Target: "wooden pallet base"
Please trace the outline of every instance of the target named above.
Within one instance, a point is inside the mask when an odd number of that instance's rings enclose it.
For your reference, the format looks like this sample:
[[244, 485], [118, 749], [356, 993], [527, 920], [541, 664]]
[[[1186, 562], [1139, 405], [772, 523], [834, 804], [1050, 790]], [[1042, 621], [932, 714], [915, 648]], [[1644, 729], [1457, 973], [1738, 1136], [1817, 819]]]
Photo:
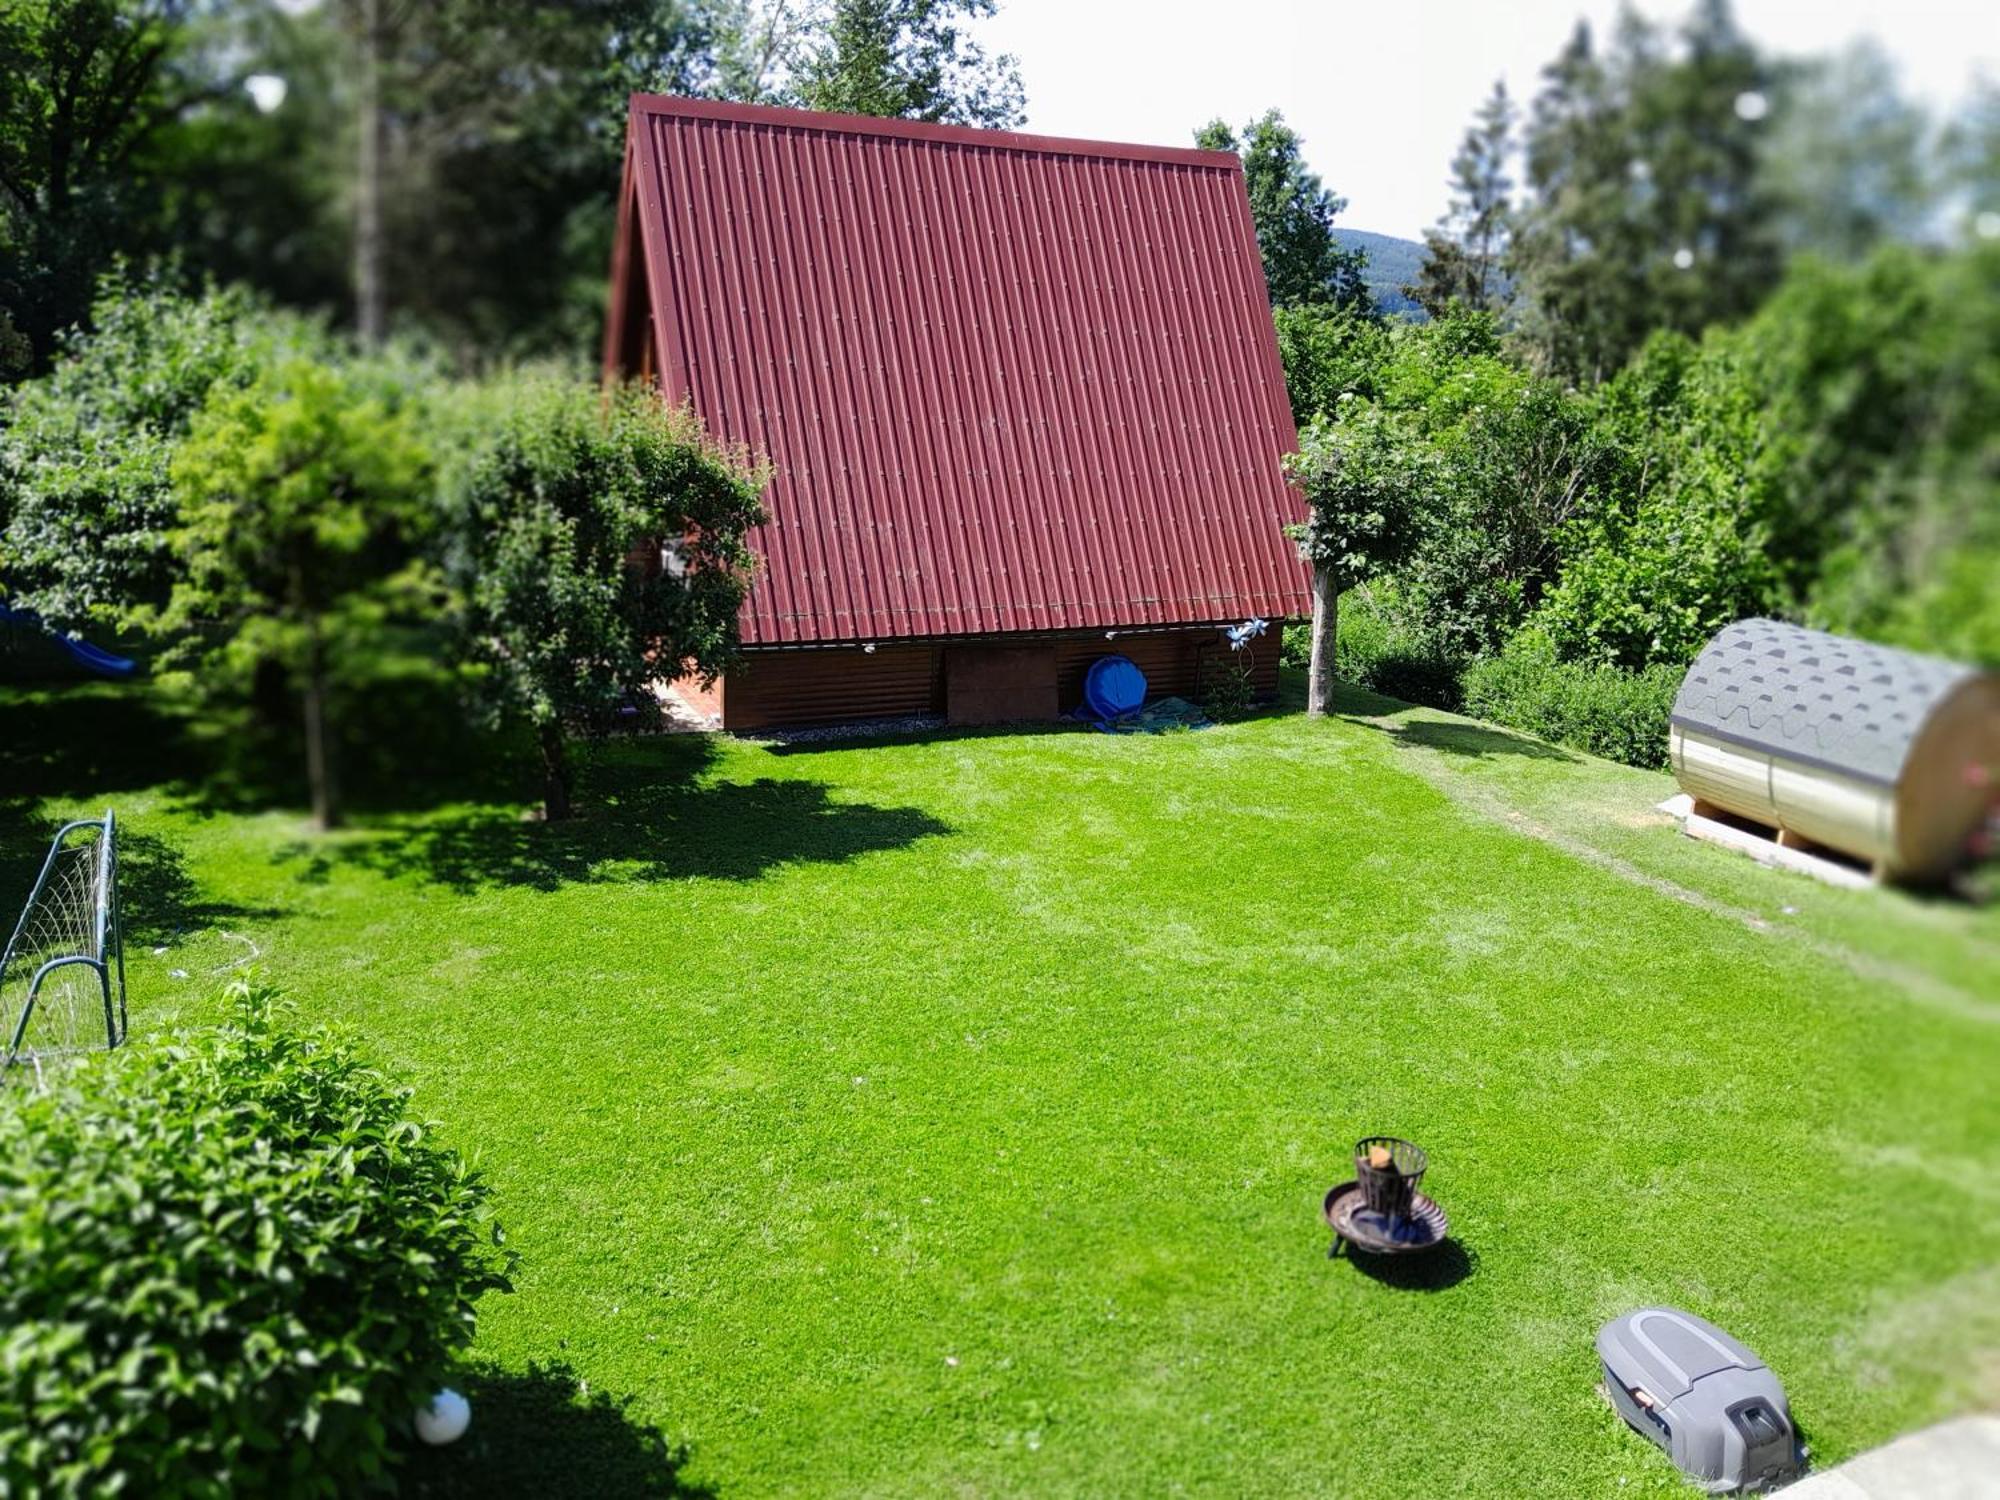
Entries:
[[1735, 816], [1683, 793], [1658, 804], [1658, 809], [1677, 819], [1684, 834], [1743, 854], [1768, 866], [1790, 870], [1837, 887], [1864, 888], [1882, 883], [1882, 872], [1799, 838], [1785, 829], [1776, 829]]

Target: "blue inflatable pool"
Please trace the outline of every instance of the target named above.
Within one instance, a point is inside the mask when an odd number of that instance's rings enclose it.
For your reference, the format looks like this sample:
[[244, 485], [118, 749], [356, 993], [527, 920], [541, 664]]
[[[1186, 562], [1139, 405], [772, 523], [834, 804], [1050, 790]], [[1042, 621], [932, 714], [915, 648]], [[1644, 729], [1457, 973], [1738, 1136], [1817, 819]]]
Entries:
[[1101, 721], [1110, 721], [1138, 711], [1144, 705], [1147, 686], [1146, 676], [1128, 657], [1113, 654], [1102, 657], [1093, 662], [1086, 673], [1083, 690], [1084, 705], [1090, 714]]

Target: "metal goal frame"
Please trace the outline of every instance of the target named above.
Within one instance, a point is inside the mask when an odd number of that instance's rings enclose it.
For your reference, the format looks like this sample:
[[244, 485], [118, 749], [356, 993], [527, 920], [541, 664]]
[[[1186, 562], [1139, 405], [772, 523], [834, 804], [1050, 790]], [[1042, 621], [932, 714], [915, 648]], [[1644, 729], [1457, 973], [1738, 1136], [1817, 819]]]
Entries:
[[[71, 821], [55, 833], [34, 885], [0, 959], [0, 1007], [4, 1007], [9, 976], [19, 960], [36, 961], [18, 1016], [3, 1038], [6, 1051], [0, 1062], [0, 1073], [21, 1062], [95, 1047], [73, 1036], [68, 1044], [50, 1048], [23, 1047], [44, 988], [51, 976], [79, 966], [96, 979], [96, 991], [101, 998], [104, 1046], [115, 1049], [126, 1037], [126, 985], [118, 893], [115, 813], [107, 811], [102, 818]], [[66, 861], [88, 860], [89, 912], [80, 919], [75, 933], [82, 939], [53, 945], [34, 940], [30, 930]], [[83, 848], [94, 838], [95, 848]]]

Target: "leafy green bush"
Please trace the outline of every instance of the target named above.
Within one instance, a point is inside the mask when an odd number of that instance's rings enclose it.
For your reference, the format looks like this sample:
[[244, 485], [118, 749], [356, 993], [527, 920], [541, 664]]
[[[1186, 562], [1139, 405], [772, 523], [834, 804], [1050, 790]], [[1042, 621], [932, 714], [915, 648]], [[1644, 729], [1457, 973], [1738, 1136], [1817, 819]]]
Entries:
[[1354, 535], [1371, 537], [1359, 523], [1405, 518], [1397, 543], [1338, 570], [1344, 581], [1394, 566], [1393, 585], [1375, 600], [1389, 639], [1338, 653], [1343, 678], [1417, 701], [1450, 706], [1457, 699], [1457, 677], [1466, 661], [1496, 651], [1536, 607], [1560, 572], [1562, 538], [1618, 478], [1616, 453], [1592, 432], [1589, 400], [1507, 360], [1492, 316], [1461, 311], [1423, 325], [1390, 325], [1365, 338], [1338, 324], [1280, 320], [1280, 341], [1295, 394], [1303, 383], [1320, 392], [1331, 424], [1306, 427], [1295, 472], [1303, 484], [1337, 477], [1335, 492], [1359, 510]]
[[1774, 473], [1782, 470], [1784, 435], [1767, 430], [1749, 368], [1733, 331], [1712, 333], [1701, 347], [1676, 334], [1657, 334], [1628, 368], [1599, 392], [1599, 440], [1626, 453], [1626, 482], [1612, 499], [1570, 527], [1561, 579], [1546, 595], [1533, 621], [1565, 660], [1601, 661], [1636, 670], [1656, 662], [1685, 663], [1720, 627], [1747, 615], [1784, 609], [1785, 585], [1778, 548], [1779, 505]]
[[122, 623], [133, 609], [162, 604], [175, 578], [177, 513], [168, 472], [176, 447], [212, 388], [242, 386], [286, 351], [313, 357], [322, 351], [323, 335], [302, 320], [273, 312], [242, 291], [211, 291], [198, 297], [106, 279], [92, 315], [93, 330], [66, 335], [52, 373], [0, 396], [0, 574], [13, 601], [68, 629]]
[[503, 376], [467, 392], [455, 411], [460, 428], [441, 485], [447, 528], [447, 570], [460, 604], [459, 630], [492, 718], [530, 725], [541, 749], [545, 814], [554, 819], [569, 815], [573, 776], [566, 740], [572, 728], [601, 732], [627, 703], [651, 700], [646, 685], [676, 665], [712, 680], [735, 655], [739, 616], [757, 561], [746, 535], [765, 518], [759, 498], [769, 474], [710, 442], [690, 410], [668, 408], [650, 382], [605, 391], [595, 383], [527, 371]]
[[[1866, 410], [1871, 452], [1849, 462], [1857, 469], [1885, 449], [1893, 460], [1840, 492], [1862, 499], [1840, 545], [1828, 555], [1806, 611], [1810, 623], [2000, 667], [2000, 590], [1992, 586], [2000, 561], [2000, 462], [1994, 436], [2000, 429], [2000, 241], [1987, 240], [1929, 266], [1923, 309], [1931, 315], [1921, 324], [1900, 304], [1861, 335], [1880, 374], [1822, 425], [1840, 434]], [[1904, 263], [1893, 257], [1878, 257], [1878, 283]], [[1845, 454], [1840, 443], [1823, 438], [1817, 450]]]
[[1385, 356], [1390, 331], [1382, 321], [1361, 308], [1307, 305], [1275, 307], [1273, 315], [1280, 355], [1295, 423], [1303, 428], [1315, 418], [1335, 412], [1343, 395], [1373, 396], [1375, 376]]
[[1500, 654], [1473, 662], [1462, 675], [1465, 711], [1476, 717], [1517, 728], [1554, 742], [1637, 766], [1660, 768], [1667, 763], [1669, 713], [1683, 676], [1681, 668], [1663, 664], [1634, 672], [1603, 664], [1560, 661], [1547, 638], [1531, 630], [1516, 637]]
[[178, 1045], [94, 1055], [39, 1095], [14, 1086], [0, 1100], [0, 1493], [341, 1495], [388, 1481], [395, 1441], [473, 1334], [475, 1300], [506, 1285], [507, 1260], [479, 1178], [408, 1114], [409, 1094], [370, 1069], [343, 1039], [278, 1024], [271, 990], [237, 984], [230, 1022]]
[[1717, 628], [1753, 613], [1803, 618], [1842, 631], [1978, 656], [1994, 650], [2000, 612], [1967, 630], [1966, 603], [1980, 613], [1967, 556], [1991, 555], [2000, 495], [1991, 436], [2000, 420], [2000, 245], [1977, 245], [1948, 256], [1889, 246], [1858, 267], [1831, 267], [1801, 259], [1772, 300], [1741, 326], [1710, 329], [1698, 343], [1677, 334], [1657, 333], [1627, 368], [1593, 395], [1597, 446], [1622, 455], [1622, 474], [1564, 529], [1562, 574], [1533, 618], [1565, 659], [1600, 660], [1631, 668], [1688, 661]]
[[[1434, 641], [1415, 636], [1400, 623], [1401, 612], [1395, 583], [1376, 581], [1345, 592], [1341, 598], [1334, 674], [1340, 681], [1406, 701], [1455, 710], [1460, 706], [1459, 676], [1463, 663], [1441, 652]], [[1301, 624], [1286, 629], [1282, 660], [1286, 666], [1305, 669], [1310, 649], [1310, 628]]]

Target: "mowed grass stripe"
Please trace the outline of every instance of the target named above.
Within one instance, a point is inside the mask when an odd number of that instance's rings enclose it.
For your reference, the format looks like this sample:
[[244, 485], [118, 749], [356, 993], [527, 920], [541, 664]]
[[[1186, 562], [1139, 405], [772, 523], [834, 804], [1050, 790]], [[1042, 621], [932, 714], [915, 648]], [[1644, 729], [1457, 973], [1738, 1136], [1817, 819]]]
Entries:
[[[1641, 1301], [1683, 1301], [1739, 1332], [1782, 1373], [1822, 1459], [1854, 1451], [1962, 1400], [1952, 1361], [1998, 1334], [1974, 1294], [1998, 1251], [1994, 1027], [1922, 1007], [1822, 955], [1634, 883], [1457, 802], [1378, 727], [1277, 717], [1183, 736], [997, 735], [838, 748], [618, 746], [599, 769], [589, 832], [533, 828], [500, 806], [408, 815], [328, 844], [302, 844], [295, 819], [192, 816], [163, 795], [136, 800], [133, 824], [175, 844], [214, 901], [286, 914], [247, 923], [305, 1009], [355, 1023], [492, 1175], [523, 1270], [519, 1293], [482, 1309], [481, 1355], [510, 1370], [557, 1359], [690, 1446], [684, 1478], [729, 1494], [1097, 1493], [1575, 1494], [1672, 1482], [1595, 1397], [1591, 1337], [1600, 1321]], [[1385, 1285], [1326, 1254], [1315, 1210], [1356, 1135], [1381, 1128], [1425, 1141], [1470, 1274], [1432, 1291]], [[1568, 777], [1581, 804], [1639, 774], [1486, 748], [1465, 774], [1544, 817]], [[187, 991], [165, 969], [229, 952], [211, 935], [139, 963], [136, 998]], [[1887, 1227], [1875, 1203], [1886, 1171], [1923, 1186], [1936, 1210]], [[1872, 952], [1907, 940], [1901, 907], [1887, 901], [1847, 940]], [[1948, 961], [1978, 980], [1978, 918]], [[1710, 892], [1739, 906], [1750, 888], [1732, 867]], [[1635, 862], [1655, 852], [1628, 829], [1606, 839]], [[1896, 1351], [1887, 1328], [1916, 1330], [1928, 1358]], [[1701, 861], [1670, 877], [1704, 890]]]

